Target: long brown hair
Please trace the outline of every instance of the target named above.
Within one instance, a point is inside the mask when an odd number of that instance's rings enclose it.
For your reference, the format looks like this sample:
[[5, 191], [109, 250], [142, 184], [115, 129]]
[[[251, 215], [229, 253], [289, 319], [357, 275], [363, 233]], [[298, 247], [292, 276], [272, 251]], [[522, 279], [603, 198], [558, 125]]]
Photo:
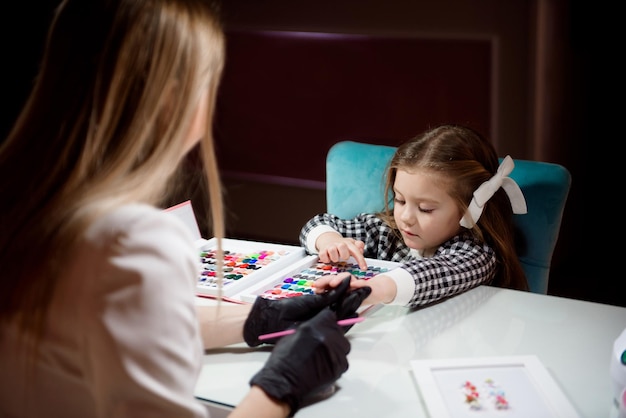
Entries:
[[0, 150], [0, 225], [0, 269], [2, 288], [0, 295], [0, 324], [18, 318], [21, 331], [39, 335], [62, 268], [78, 238], [94, 220], [118, 206], [133, 202], [157, 205], [165, 199], [168, 187], [185, 155], [184, 142], [200, 99], [208, 90], [209, 102], [207, 133], [199, 145], [209, 186], [214, 235], [221, 238], [224, 234], [221, 193], [211, 134], [211, 124], [217, 89], [224, 62], [224, 37], [216, 4], [206, 0], [65, 0], [58, 8], [48, 34], [46, 48], [31, 95]]
[[[391, 203], [393, 202], [393, 186], [395, 182], [396, 174], [399, 169], [421, 169], [434, 172], [449, 180], [445, 184], [449, 195], [455, 200], [460, 213], [465, 213], [475, 190], [484, 182], [490, 179], [496, 172], [499, 166], [498, 156], [493, 145], [486, 138], [470, 128], [456, 125], [443, 125], [427, 131], [398, 147], [390, 162], [386, 177], [385, 194], [391, 198], [385, 200], [384, 218], [396, 229]], [[498, 262], [498, 272], [493, 284], [497, 286], [523, 290], [528, 290], [528, 284], [516, 252], [515, 239], [515, 229], [510, 201], [505, 191], [501, 187], [486, 204], [483, 212], [478, 222], [470, 231], [479, 241], [484, 242], [494, 248]]]

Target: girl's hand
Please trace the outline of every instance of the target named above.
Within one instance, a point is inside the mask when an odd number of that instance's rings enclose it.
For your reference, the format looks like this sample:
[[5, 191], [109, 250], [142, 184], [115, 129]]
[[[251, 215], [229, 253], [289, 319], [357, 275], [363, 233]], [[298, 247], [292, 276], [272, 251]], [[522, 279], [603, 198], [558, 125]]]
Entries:
[[367, 264], [363, 255], [365, 245], [363, 241], [342, 237], [339, 233], [327, 232], [319, 236], [316, 242], [316, 246], [318, 251], [320, 261], [324, 263], [331, 263], [335, 262], [346, 261], [352, 256], [356, 261], [358, 265], [361, 269], [367, 269]]
[[[396, 297], [397, 287], [395, 281], [384, 274], [380, 274], [369, 279], [359, 279], [351, 275], [350, 289], [356, 289], [366, 287], [370, 287], [371, 291], [370, 295], [364, 299], [361, 305], [372, 305], [382, 303], [390, 303]], [[340, 285], [349, 273], [338, 273], [319, 277], [313, 284], [316, 293], [324, 293]]]

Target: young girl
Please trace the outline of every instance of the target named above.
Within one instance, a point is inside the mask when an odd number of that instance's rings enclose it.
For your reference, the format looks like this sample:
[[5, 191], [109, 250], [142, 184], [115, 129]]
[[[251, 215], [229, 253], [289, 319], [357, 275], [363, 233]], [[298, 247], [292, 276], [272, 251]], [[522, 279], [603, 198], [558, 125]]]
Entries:
[[260, 344], [257, 336], [301, 323], [294, 334], [278, 340], [265, 366], [250, 380], [251, 389], [230, 417], [284, 417], [294, 414], [308, 395], [334, 382], [347, 370], [350, 345], [336, 319], [353, 316], [366, 292], [345, 297], [348, 281], [332, 297], [310, 297], [291, 302], [195, 308], [195, 289], [200, 263], [193, 237], [178, 219], [162, 210], [158, 203], [166, 200], [168, 184], [189, 150], [199, 145], [210, 196], [214, 235], [220, 239], [224, 234], [220, 186], [210, 130], [218, 84], [224, 61], [224, 35], [214, 8], [209, 0], [66, 0], [58, 8], [48, 35], [45, 54], [32, 93], [8, 137], [0, 145], [0, 214], [0, 417], [206, 417], [209, 411], [194, 398], [194, 389], [202, 363], [203, 348], [245, 341], [251, 346]]
[[[335, 262], [354, 257], [362, 268], [366, 267], [364, 257], [401, 262], [401, 267], [366, 281], [353, 278], [351, 287], [369, 286], [372, 290], [364, 304], [386, 303], [413, 307], [429, 304], [460, 293], [482, 284], [487, 284], [515, 289], [528, 290], [527, 282], [515, 251], [513, 213], [526, 213], [525, 200], [517, 184], [507, 176], [513, 168], [513, 161], [507, 156], [499, 166], [497, 154], [491, 143], [474, 131], [462, 126], [445, 125], [432, 129], [401, 145], [392, 157], [387, 171], [385, 196], [392, 196], [393, 204], [386, 198], [384, 211], [374, 214], [361, 213], [353, 219], [345, 220], [328, 213], [316, 215], [302, 227], [299, 241], [312, 254], [318, 253], [322, 262]], [[318, 292], [335, 287], [344, 275], [321, 277], [315, 284]]]

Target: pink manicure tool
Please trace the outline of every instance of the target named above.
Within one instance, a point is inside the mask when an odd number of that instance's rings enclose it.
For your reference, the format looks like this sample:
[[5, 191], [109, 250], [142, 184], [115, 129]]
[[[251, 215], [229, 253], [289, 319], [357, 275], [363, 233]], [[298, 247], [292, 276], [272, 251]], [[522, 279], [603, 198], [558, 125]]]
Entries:
[[[289, 329], [281, 331], [261, 335], [257, 338], [261, 341], [268, 339], [276, 338], [292, 334], [296, 332], [296, 329]], [[356, 317], [354, 318], [350, 318], [336, 321], [339, 326], [346, 326], [361, 322], [365, 320], [365, 317]]]

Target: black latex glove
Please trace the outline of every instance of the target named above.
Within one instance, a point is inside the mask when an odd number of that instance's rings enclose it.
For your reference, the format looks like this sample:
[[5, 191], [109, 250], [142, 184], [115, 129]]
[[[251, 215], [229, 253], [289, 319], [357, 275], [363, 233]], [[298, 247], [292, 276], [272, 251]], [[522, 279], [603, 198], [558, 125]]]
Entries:
[[289, 404], [292, 417], [302, 405], [303, 401], [307, 396], [335, 382], [348, 368], [347, 355], [351, 348], [342, 328], [336, 323], [337, 315], [327, 307], [311, 319], [300, 324], [294, 334], [286, 336], [279, 340], [273, 349], [270, 357], [262, 369], [252, 377], [249, 384], [258, 386], [270, 397]]
[[[371, 287], [365, 287], [349, 291], [350, 275], [338, 286], [322, 294], [309, 294], [300, 296], [274, 300], [257, 297], [244, 325], [244, 340], [251, 348], [264, 343], [274, 344], [278, 339], [266, 340], [262, 342], [257, 338], [261, 335], [279, 331], [294, 327], [300, 322], [310, 319], [327, 306], [336, 313], [338, 319], [346, 319], [358, 316], [356, 311], [364, 300], [371, 292]], [[344, 332], [348, 331], [352, 326], [344, 326]]]

